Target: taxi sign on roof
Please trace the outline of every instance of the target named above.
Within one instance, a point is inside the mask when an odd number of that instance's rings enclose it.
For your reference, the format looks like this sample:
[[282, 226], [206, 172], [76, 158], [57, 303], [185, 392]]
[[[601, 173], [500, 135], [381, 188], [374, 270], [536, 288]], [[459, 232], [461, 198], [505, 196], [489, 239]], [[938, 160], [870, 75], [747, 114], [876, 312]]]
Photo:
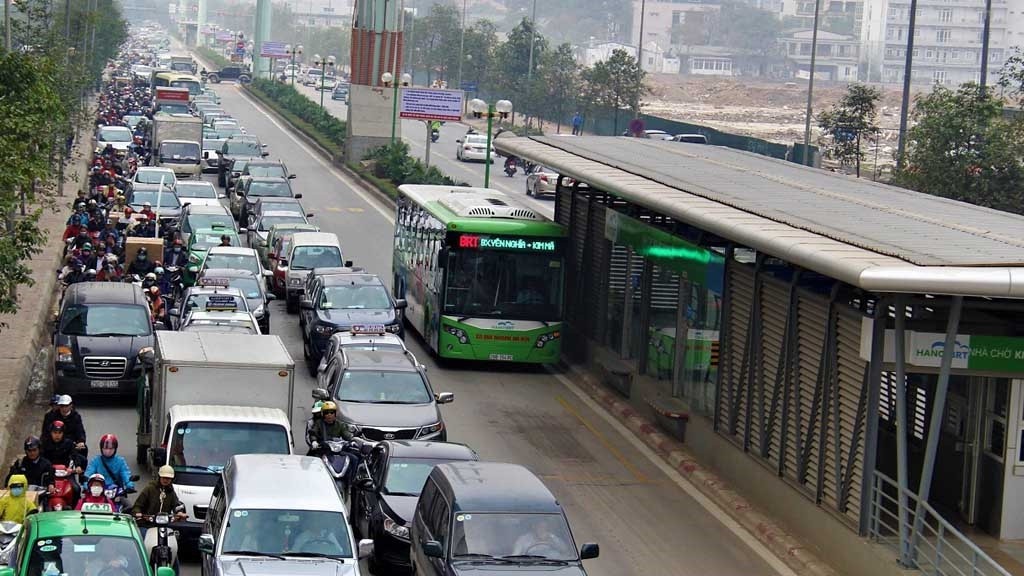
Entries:
[[378, 335], [386, 333], [386, 328], [384, 325], [376, 324], [371, 324], [367, 325], [353, 325], [349, 331], [353, 334], [373, 334]]
[[[229, 280], [225, 278], [209, 277], [204, 277], [199, 279], [199, 285], [205, 287], [219, 287], [226, 288], [230, 286]], [[215, 296], [211, 296], [211, 301], [213, 297]]]
[[234, 296], [230, 295], [210, 295], [208, 298], [206, 308], [207, 311], [236, 311], [238, 306]]
[[82, 502], [81, 512], [86, 513], [94, 513], [111, 514], [113, 513], [113, 509], [111, 505], [106, 503], [94, 503]]

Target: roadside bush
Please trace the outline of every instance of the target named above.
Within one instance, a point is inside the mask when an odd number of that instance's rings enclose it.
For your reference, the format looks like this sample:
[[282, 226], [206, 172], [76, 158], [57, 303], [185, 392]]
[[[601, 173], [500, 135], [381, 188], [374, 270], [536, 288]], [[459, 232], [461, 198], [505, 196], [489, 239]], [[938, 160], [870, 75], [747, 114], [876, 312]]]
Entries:
[[409, 156], [409, 145], [403, 141], [370, 150], [365, 159], [374, 161], [374, 176], [388, 180], [396, 185], [409, 184], [416, 184], [462, 186], [467, 184], [457, 182], [443, 173], [434, 166], [428, 168], [420, 159]]
[[217, 69], [223, 68], [232, 65], [232, 63], [220, 53], [212, 49], [205, 47], [198, 47], [193, 50], [201, 57], [207, 61]]
[[[260, 94], [316, 131], [327, 141], [340, 150], [344, 143], [346, 135], [346, 123], [338, 119], [320, 107], [306, 96], [300, 93], [288, 84], [280, 83], [265, 79], [254, 79], [248, 88], [252, 91]], [[307, 135], [316, 138], [314, 134]]]

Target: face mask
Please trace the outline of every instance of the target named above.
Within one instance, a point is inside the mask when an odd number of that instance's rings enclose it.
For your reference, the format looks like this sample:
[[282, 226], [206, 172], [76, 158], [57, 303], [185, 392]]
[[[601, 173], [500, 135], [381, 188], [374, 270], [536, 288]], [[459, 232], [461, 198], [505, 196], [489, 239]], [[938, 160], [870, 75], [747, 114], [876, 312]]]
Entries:
[[105, 448], [101, 450], [102, 456], [106, 458], [110, 458], [115, 455], [115, 450], [111, 448]]
[[175, 246], [173, 249], [174, 252], [176, 253], [180, 253], [181, 251], [181, 247]]
[[90, 492], [93, 497], [97, 497], [101, 496], [103, 492], [103, 487], [101, 486], [95, 485], [90, 487]]
[[11, 495], [17, 497], [23, 495], [25, 491], [25, 487], [12, 487], [10, 490]]
[[137, 260], [140, 261], [144, 261], [146, 260], [146, 256], [141, 254], [137, 256]]

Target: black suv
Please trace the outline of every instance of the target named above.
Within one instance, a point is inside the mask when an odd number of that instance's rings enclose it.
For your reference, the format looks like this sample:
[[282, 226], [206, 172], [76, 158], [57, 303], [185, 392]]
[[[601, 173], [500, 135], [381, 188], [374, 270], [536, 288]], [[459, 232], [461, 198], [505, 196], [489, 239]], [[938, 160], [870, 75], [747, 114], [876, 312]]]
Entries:
[[247, 158], [258, 159], [269, 155], [263, 150], [264, 146], [256, 136], [239, 135], [231, 137], [225, 140], [217, 152], [218, 160], [218, 169], [217, 182], [220, 187], [226, 187], [228, 178], [232, 168], [233, 161], [237, 158]]
[[206, 77], [207, 81], [215, 84], [219, 83], [223, 80], [232, 80], [243, 84], [250, 83], [252, 79], [250, 72], [238, 66], [229, 66], [215, 72], [209, 72]]

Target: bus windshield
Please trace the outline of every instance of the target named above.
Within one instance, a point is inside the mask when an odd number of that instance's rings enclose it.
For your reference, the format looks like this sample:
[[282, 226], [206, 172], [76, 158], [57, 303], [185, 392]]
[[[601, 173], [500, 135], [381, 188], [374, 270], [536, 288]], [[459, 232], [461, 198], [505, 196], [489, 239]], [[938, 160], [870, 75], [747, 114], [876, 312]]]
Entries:
[[450, 250], [448, 260], [444, 308], [445, 314], [469, 317], [501, 318], [544, 321], [559, 321], [562, 313], [562, 280], [563, 258], [559, 255], [496, 251]]

